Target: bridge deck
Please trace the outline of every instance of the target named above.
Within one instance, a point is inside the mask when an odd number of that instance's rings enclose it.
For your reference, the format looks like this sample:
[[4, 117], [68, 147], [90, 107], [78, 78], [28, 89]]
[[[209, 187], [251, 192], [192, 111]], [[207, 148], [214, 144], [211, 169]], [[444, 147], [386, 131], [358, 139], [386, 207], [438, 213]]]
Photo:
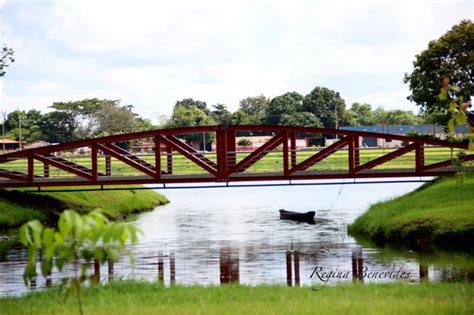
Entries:
[[[431, 177], [453, 175], [455, 171], [453, 167], [433, 172], [427, 172], [421, 175], [412, 170], [402, 169], [376, 170], [365, 170], [355, 175], [353, 175], [346, 171], [313, 171], [297, 172], [291, 176], [286, 176], [282, 173], [272, 173], [268, 172], [262, 173], [238, 174], [231, 175], [224, 181], [217, 180], [210, 174], [170, 175], [163, 175], [160, 180], [147, 176], [99, 176], [93, 184], [88, 179], [77, 177], [43, 178], [36, 178], [34, 183], [27, 183], [23, 181], [11, 180], [0, 180], [0, 187], [8, 185], [9, 188], [18, 187], [41, 187], [62, 186], [119, 185], [149, 184], [196, 183], [243, 182], [255, 181], [308, 180], [347, 179], [366, 179], [371, 178], [375, 179], [386, 178], [417, 177]], [[473, 172], [474, 168], [467, 168]]]

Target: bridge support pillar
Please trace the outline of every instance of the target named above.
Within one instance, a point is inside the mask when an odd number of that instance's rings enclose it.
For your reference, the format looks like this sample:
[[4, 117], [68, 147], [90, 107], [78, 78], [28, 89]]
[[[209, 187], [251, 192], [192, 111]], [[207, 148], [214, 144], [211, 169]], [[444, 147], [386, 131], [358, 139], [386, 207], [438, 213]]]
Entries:
[[161, 144], [158, 136], [155, 136], [154, 142], [155, 146], [155, 175], [157, 179], [161, 179]]
[[171, 146], [169, 145], [167, 145], [167, 174], [171, 175], [173, 172], [173, 157], [172, 159], [173, 150]]
[[349, 174], [354, 174], [355, 172], [355, 168], [359, 166], [360, 165], [359, 144], [359, 137], [357, 136], [351, 136], [351, 137], [348, 143], [348, 156], [349, 170]]
[[43, 163], [43, 175], [45, 178], [49, 178], [50, 177], [50, 173], [49, 164], [45, 163]]
[[291, 168], [292, 168], [297, 165], [296, 154], [296, 132], [292, 131], [290, 131], [288, 135], [289, 135], [290, 139], [290, 148], [291, 164]]
[[359, 136], [353, 136], [353, 141], [354, 159], [354, 167], [356, 167], [360, 165], [360, 158], [359, 141]]
[[95, 182], [98, 178], [98, 149], [96, 145], [92, 145], [91, 148], [91, 168], [92, 178]]
[[34, 160], [32, 156], [29, 156], [28, 159], [28, 180], [29, 182], [33, 182], [34, 178]]
[[289, 164], [288, 157], [289, 159], [288, 148], [288, 134], [286, 131], [283, 135], [283, 171], [285, 176], [288, 176], [289, 174]]
[[416, 171], [417, 173], [421, 173], [423, 171], [424, 167], [424, 147], [422, 143], [418, 143], [415, 149], [416, 163]]
[[106, 176], [111, 176], [111, 159], [110, 155], [106, 155], [105, 158], [105, 164]]
[[233, 130], [226, 130], [226, 134], [227, 156], [227, 163], [228, 167], [232, 167], [236, 165], [237, 161], [236, 160], [236, 138], [235, 131]]
[[223, 127], [216, 130], [216, 143], [217, 165], [218, 180], [223, 180], [225, 179], [228, 166], [227, 160], [228, 156], [227, 135], [227, 130]]

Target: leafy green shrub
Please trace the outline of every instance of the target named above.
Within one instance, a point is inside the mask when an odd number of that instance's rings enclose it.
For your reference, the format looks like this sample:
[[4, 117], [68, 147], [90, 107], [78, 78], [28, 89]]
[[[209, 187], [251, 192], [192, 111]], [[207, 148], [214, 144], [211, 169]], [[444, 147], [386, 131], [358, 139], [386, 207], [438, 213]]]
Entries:
[[[55, 266], [60, 272], [66, 263], [72, 263], [74, 268], [74, 274], [72, 278], [63, 280], [63, 286], [68, 294], [72, 293], [76, 296], [81, 314], [83, 314], [82, 306], [81, 291], [82, 284], [87, 282], [94, 286], [97, 282], [96, 276], [87, 276], [87, 271], [93, 260], [98, 260], [101, 264], [109, 260], [117, 260], [121, 252], [125, 251], [125, 246], [128, 241], [137, 243], [137, 233], [142, 232], [137, 228], [128, 224], [109, 221], [98, 209], [81, 216], [73, 210], [67, 210], [60, 214], [58, 225], [58, 230], [44, 226], [37, 220], [30, 221], [21, 226], [19, 233], [19, 238], [22, 244], [26, 246], [28, 251], [28, 260], [23, 277], [26, 285], [37, 276], [36, 267], [37, 252], [41, 249], [41, 273], [45, 278], [50, 274]], [[81, 261], [80, 274], [78, 274], [79, 261]]]
[[252, 143], [249, 139], [245, 138], [243, 138], [241, 139], [237, 142], [238, 147], [239, 146], [251, 146], [252, 144]]

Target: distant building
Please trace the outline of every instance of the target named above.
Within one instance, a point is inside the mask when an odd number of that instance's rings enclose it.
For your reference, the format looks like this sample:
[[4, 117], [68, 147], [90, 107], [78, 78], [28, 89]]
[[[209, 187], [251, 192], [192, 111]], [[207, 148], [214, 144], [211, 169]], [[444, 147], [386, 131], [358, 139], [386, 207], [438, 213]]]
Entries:
[[29, 149], [42, 147], [51, 145], [51, 143], [44, 141], [39, 140], [31, 143], [26, 144], [22, 147], [25, 149]]
[[[270, 140], [274, 136], [245, 136], [243, 137], [236, 137], [236, 151], [252, 151], [258, 148]], [[308, 147], [307, 139], [296, 139], [296, 148], [300, 149]], [[239, 141], [244, 139], [248, 139], [251, 144], [246, 146], [240, 146], [238, 145]]]
[[[416, 133], [417, 134], [429, 134], [439, 138], [445, 138], [445, 132], [442, 126], [432, 124], [430, 125], [385, 125], [363, 126], [344, 126], [339, 129], [344, 130], [366, 132], [383, 133], [387, 134], [404, 135]], [[359, 144], [362, 147], [396, 147], [404, 145], [403, 141], [393, 140], [387, 140], [382, 138], [360, 137]], [[464, 125], [456, 127], [456, 136], [461, 137], [468, 134], [468, 127]]]
[[153, 153], [155, 150], [155, 146], [154, 142], [150, 142], [145, 141], [132, 145], [130, 151], [133, 153], [137, 153], [141, 154], [148, 153]]
[[[0, 139], [0, 150], [2, 150], [2, 153], [7, 153], [5, 152], [19, 150], [20, 148], [20, 142], [15, 140], [7, 139]], [[25, 142], [21, 142], [21, 146], [24, 147], [22, 146], [26, 143]]]

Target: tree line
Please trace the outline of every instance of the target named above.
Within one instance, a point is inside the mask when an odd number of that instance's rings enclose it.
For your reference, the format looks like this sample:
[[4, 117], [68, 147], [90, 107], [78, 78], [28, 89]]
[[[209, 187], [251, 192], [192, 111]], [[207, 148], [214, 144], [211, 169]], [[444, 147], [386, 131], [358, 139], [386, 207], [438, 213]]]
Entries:
[[347, 109], [344, 100], [339, 93], [330, 89], [317, 86], [311, 92], [304, 96], [296, 92], [290, 92], [271, 98], [261, 95], [242, 99], [237, 110], [233, 112], [229, 111], [225, 104], [216, 104], [208, 107], [206, 102], [189, 98], [181, 100], [176, 102], [170, 119], [164, 123], [164, 127], [181, 127], [211, 125], [215, 124], [224, 125], [273, 125], [336, 128], [343, 126], [414, 124], [423, 123], [425, 118], [415, 115], [412, 111], [396, 110], [386, 110], [381, 107], [373, 109], [371, 105], [366, 103], [353, 103], [351, 107]]
[[27, 111], [17, 110], [4, 115], [3, 120], [7, 138], [19, 140], [30, 142], [40, 140], [52, 143], [61, 143], [122, 133], [163, 128], [185, 127], [211, 125], [273, 125], [336, 128], [342, 126], [412, 124], [423, 122], [423, 118], [415, 115], [412, 111], [394, 110], [386, 110], [381, 107], [374, 109], [367, 103], [355, 103], [348, 109], [339, 93], [324, 87], [317, 87], [305, 96], [295, 92], [289, 92], [271, 99], [263, 95], [243, 98], [235, 112], [228, 111], [226, 104], [216, 104], [209, 107], [206, 102], [187, 98], [176, 102], [171, 117], [158, 125], [152, 124], [150, 120], [141, 117], [133, 111], [133, 105], [121, 105], [119, 100], [86, 99], [78, 101], [53, 103], [51, 112], [43, 113], [35, 109]]
[[52, 143], [63, 143], [82, 139], [91, 138], [136, 131], [153, 129], [155, 126], [147, 119], [142, 118], [138, 114], [134, 113], [132, 105], [121, 105], [119, 100], [85, 99], [84, 100], [69, 102], [56, 102], [51, 106], [52, 111], [43, 114], [39, 111], [34, 109], [27, 111], [17, 110], [3, 115], [4, 127], [7, 138], [19, 140], [21, 135], [22, 140], [28, 142], [32, 142], [40, 140]]

